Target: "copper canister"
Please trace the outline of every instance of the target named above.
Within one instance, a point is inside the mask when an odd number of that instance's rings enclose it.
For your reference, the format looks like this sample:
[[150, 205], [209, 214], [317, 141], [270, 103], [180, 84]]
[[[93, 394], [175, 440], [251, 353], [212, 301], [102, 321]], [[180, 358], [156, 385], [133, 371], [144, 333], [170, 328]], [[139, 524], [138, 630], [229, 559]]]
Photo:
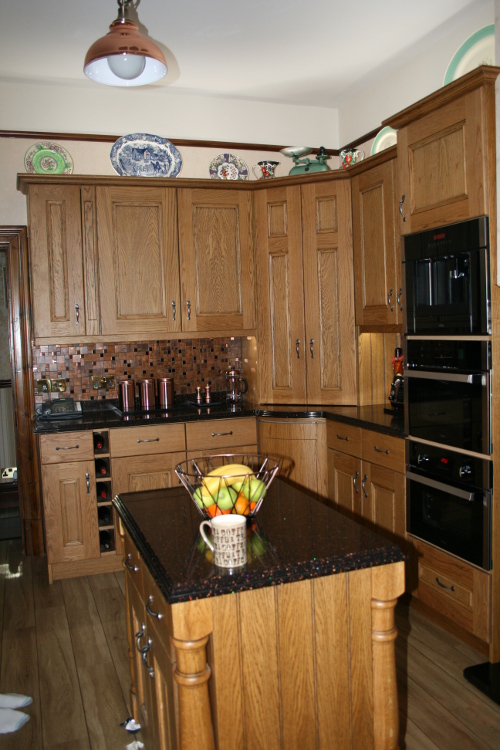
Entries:
[[140, 402], [140, 408], [144, 411], [154, 410], [155, 406], [155, 383], [154, 378], [146, 378], [138, 381]]
[[168, 409], [173, 406], [174, 398], [174, 393], [173, 378], [167, 377], [157, 378], [158, 388], [158, 403], [160, 409]]
[[135, 407], [135, 384], [133, 380], [126, 379], [128, 380], [122, 380], [118, 382], [119, 407], [122, 412], [134, 411]]

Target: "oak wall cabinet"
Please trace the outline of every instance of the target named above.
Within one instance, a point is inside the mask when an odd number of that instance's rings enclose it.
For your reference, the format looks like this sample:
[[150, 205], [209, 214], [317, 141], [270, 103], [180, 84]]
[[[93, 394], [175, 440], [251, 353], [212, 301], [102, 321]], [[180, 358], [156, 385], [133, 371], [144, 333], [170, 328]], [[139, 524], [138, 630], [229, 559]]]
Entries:
[[165, 180], [128, 178], [126, 186], [121, 178], [30, 175], [19, 176], [18, 186], [28, 197], [28, 210], [34, 333], [36, 343], [104, 341], [173, 336], [237, 334], [248, 331], [255, 333], [255, 292], [252, 196], [250, 189], [195, 188], [192, 180], [176, 181], [176, 187], [165, 187]]
[[258, 342], [261, 401], [267, 403], [299, 403], [356, 404], [356, 361], [350, 182], [341, 177], [287, 187], [273, 187], [255, 192], [255, 207], [258, 320]]
[[388, 160], [389, 154], [383, 153], [380, 157], [376, 157], [378, 163], [368, 168], [360, 169], [361, 163], [352, 178], [352, 196], [354, 275], [357, 325], [370, 327], [401, 325], [403, 312], [402, 263], [399, 240], [399, 226], [396, 234], [396, 211], [394, 186], [396, 175], [395, 147], [389, 153], [393, 156]]
[[487, 163], [488, 141], [495, 122], [495, 81], [499, 69], [481, 67], [472, 73], [452, 83], [384, 122], [398, 130], [398, 198], [400, 205], [398, 233], [406, 234], [459, 221], [489, 213], [489, 180], [495, 177], [488, 174]]

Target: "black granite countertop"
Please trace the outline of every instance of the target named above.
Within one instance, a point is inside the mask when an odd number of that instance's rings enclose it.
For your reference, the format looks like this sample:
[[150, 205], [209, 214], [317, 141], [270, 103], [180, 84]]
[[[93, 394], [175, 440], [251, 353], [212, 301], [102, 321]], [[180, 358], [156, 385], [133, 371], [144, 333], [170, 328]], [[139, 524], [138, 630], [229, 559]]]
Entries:
[[277, 477], [270, 487], [256, 518], [248, 520], [248, 539], [249, 557], [247, 565], [233, 571], [215, 568], [212, 556], [199, 535], [199, 525], [203, 519], [184, 487], [117, 495], [113, 502], [129, 534], [167, 601], [173, 603], [272, 586], [402, 561], [407, 558], [398, 546], [316, 500], [304, 491], [290, 485]]
[[197, 406], [194, 397], [185, 396], [177, 397], [171, 409], [145, 412], [138, 410], [124, 414], [118, 409], [118, 399], [82, 401], [81, 417], [76, 419], [53, 421], [36, 421], [34, 428], [36, 434], [111, 428], [129, 426], [168, 424], [209, 419], [222, 419], [251, 416], [275, 418], [324, 418], [351, 424], [398, 437], [405, 437], [403, 415], [401, 411], [381, 405], [367, 406], [321, 406], [304, 404], [292, 405], [262, 405], [243, 400], [234, 403], [226, 400], [225, 395], [216, 393], [210, 406], [204, 404]]

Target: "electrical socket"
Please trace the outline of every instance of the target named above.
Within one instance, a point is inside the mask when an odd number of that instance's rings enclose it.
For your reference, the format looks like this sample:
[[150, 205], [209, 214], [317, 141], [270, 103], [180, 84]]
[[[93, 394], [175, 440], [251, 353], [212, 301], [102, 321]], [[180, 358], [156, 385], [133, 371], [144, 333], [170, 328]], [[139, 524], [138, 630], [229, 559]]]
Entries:
[[52, 385], [51, 383], [52, 391], [55, 392], [64, 392], [66, 389], [66, 382], [64, 378], [59, 378], [52, 380]]
[[115, 388], [115, 376], [92, 376], [92, 389], [96, 390], [103, 389], [110, 390]]
[[51, 379], [47, 378], [42, 378], [37, 381], [37, 392], [40, 393], [50, 393], [52, 389], [52, 383]]

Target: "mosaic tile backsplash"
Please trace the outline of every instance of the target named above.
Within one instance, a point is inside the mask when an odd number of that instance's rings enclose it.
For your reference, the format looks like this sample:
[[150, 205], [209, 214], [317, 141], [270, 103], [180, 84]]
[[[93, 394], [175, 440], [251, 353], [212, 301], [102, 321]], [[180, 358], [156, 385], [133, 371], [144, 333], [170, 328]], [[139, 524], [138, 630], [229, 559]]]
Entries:
[[47, 394], [37, 394], [37, 381], [41, 378], [64, 378], [66, 382], [66, 392], [52, 396], [70, 397], [79, 400], [118, 398], [117, 390], [92, 390], [92, 376], [115, 376], [115, 382], [126, 378], [136, 380], [147, 377], [172, 377], [174, 381], [174, 394], [194, 393], [198, 385], [205, 386], [208, 382], [214, 391], [225, 390], [226, 386], [220, 371], [226, 371], [231, 366], [238, 366], [241, 361], [241, 338], [226, 338], [168, 340], [160, 341], [107, 343], [39, 346], [32, 349], [35, 400], [38, 404], [47, 399]]

